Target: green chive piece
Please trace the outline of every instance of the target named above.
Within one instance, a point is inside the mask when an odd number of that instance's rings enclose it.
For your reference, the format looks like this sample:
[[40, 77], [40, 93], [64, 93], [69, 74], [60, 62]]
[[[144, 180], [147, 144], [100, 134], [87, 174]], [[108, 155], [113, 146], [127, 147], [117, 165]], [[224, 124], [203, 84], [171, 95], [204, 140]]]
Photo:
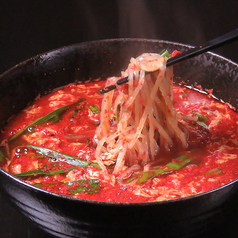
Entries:
[[66, 184], [69, 188], [69, 190], [71, 194], [75, 194], [84, 192], [89, 193], [94, 193], [98, 192], [99, 188], [99, 180], [97, 179], [89, 179], [85, 180], [80, 180], [71, 182], [67, 182]]
[[193, 113], [198, 116], [198, 120], [201, 121], [207, 121], [208, 117], [207, 119], [207, 116], [197, 112]]
[[154, 177], [165, 173], [170, 171], [171, 170], [158, 169], [156, 170], [152, 170], [144, 172], [141, 173], [141, 177], [140, 175], [136, 183], [139, 184], [146, 181], [147, 180]]
[[209, 126], [203, 122], [199, 121], [196, 122], [196, 123], [201, 126], [208, 130], [209, 130]]
[[42, 147], [30, 145], [26, 145], [36, 150], [37, 152], [38, 153], [44, 156], [48, 157], [52, 159], [56, 159], [58, 161], [65, 162], [68, 164], [75, 166], [83, 167], [87, 167], [88, 166], [92, 163], [84, 160], [80, 160], [78, 157], [74, 156], [70, 156], [66, 154], [60, 153], [60, 152], [49, 149]]
[[167, 167], [174, 170], [178, 170], [180, 169], [190, 162], [191, 162], [191, 157], [190, 157], [186, 154], [184, 154], [180, 156], [175, 159], [175, 161], [171, 162], [170, 161], [167, 165], [166, 163], [166, 167]]
[[68, 172], [76, 168], [77, 167], [69, 167], [71, 168], [67, 168], [54, 171], [50, 171], [38, 170], [39, 169], [29, 171], [16, 174], [14, 174], [14, 176], [21, 177], [25, 177], [37, 175], [50, 175], [48, 176], [52, 175], [63, 174]]
[[144, 172], [139, 172], [134, 174], [136, 175], [132, 177], [127, 180], [126, 183], [128, 183], [134, 180], [134, 179], [138, 179], [136, 183], [139, 184], [146, 181], [147, 180], [156, 176], [172, 172], [178, 170], [182, 168], [193, 160], [194, 150], [181, 155], [178, 157], [173, 161], [168, 163], [162, 168], [157, 169]]
[[101, 112], [101, 111], [97, 105], [92, 105], [88, 106], [88, 107], [92, 113], [97, 113]]
[[75, 103], [70, 104], [57, 109], [53, 111], [42, 117], [37, 118], [37, 119], [25, 127], [7, 140], [12, 141], [22, 134], [27, 131], [32, 133], [34, 130], [36, 126], [41, 125], [48, 122], [56, 123], [60, 121], [58, 120], [61, 120], [63, 114], [67, 109], [73, 105], [75, 105], [83, 101], [85, 99], [81, 99]]
[[196, 121], [197, 124], [203, 127], [208, 130], [209, 130], [209, 126], [203, 121], [207, 121], [208, 120], [207, 116], [202, 114], [198, 112], [194, 112], [195, 115], [198, 116], [198, 121]]
[[164, 57], [171, 58], [171, 56], [169, 52], [165, 49], [163, 49], [159, 54]]
[[213, 169], [205, 173], [205, 175], [209, 175], [213, 176], [223, 174], [224, 173], [220, 168], [216, 168], [214, 169]]
[[100, 188], [98, 179], [86, 179], [84, 180], [78, 180], [66, 182], [50, 183], [43, 183], [45, 184], [39, 183], [35, 183], [34, 186], [41, 188], [45, 187], [44, 186], [44, 185], [49, 186], [53, 186], [57, 185], [57, 186], [61, 185], [65, 185], [69, 188], [69, 192], [72, 194], [83, 193], [81, 192], [90, 193], [94, 193], [98, 192]]

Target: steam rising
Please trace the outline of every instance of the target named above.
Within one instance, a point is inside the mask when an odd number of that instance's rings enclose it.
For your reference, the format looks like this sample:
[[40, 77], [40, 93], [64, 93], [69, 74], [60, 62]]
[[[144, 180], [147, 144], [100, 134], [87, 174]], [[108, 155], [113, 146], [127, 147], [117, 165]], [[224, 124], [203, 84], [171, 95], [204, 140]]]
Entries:
[[153, 19], [153, 15], [151, 14], [149, 9], [144, 0], [118, 0], [119, 22], [119, 36], [122, 37], [127, 37], [144, 38], [148, 36], [154, 36], [155, 38], [155, 31], [156, 27], [155, 24], [155, 20]]

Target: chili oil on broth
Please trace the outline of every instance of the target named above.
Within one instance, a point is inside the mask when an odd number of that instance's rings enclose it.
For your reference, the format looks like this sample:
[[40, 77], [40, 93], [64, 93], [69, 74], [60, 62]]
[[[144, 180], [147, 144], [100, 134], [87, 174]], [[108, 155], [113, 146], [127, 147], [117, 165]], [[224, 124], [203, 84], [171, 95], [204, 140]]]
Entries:
[[[174, 105], [182, 128], [186, 128], [189, 147], [185, 150], [178, 147], [172, 148], [172, 153], [161, 150], [157, 157], [158, 162], [153, 169], [162, 170], [162, 173], [141, 183], [129, 184], [130, 176], [119, 184], [115, 175], [110, 175], [110, 179], [106, 180], [96, 162], [95, 155], [95, 146], [93, 139], [96, 129], [100, 122], [100, 111], [102, 96], [98, 90], [103, 87], [105, 82], [82, 84], [71, 84], [55, 90], [47, 95], [36, 99], [33, 104], [24, 110], [12, 119], [1, 135], [2, 147], [1, 166], [8, 172], [17, 176], [28, 183], [56, 193], [77, 198], [110, 202], [147, 202], [160, 201], [185, 197], [208, 191], [230, 182], [238, 177], [238, 148], [237, 113], [230, 109], [228, 105], [199, 92], [182, 86], [173, 85]], [[167, 170], [166, 165], [183, 159], [187, 156], [192, 160], [178, 170]], [[27, 127], [27, 129], [14, 138], [16, 134]], [[40, 118], [40, 122], [30, 125], [35, 121]], [[108, 167], [109, 172], [113, 168], [113, 164]], [[50, 118], [44, 118], [51, 113]]]

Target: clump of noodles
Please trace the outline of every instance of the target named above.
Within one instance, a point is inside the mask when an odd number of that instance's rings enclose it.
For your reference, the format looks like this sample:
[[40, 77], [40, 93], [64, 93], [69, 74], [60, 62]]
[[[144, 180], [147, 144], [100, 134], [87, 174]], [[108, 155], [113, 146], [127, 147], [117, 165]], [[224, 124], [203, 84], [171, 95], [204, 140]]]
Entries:
[[[122, 73], [122, 77], [128, 76], [128, 85], [118, 86], [117, 91], [111, 91], [105, 94], [102, 102], [100, 124], [96, 131], [94, 139], [97, 145], [95, 155], [98, 163], [106, 175], [108, 172], [108, 166], [114, 165], [112, 172], [116, 176], [122, 173], [126, 170], [136, 168], [146, 168], [146, 166], [154, 161], [161, 148], [168, 150], [176, 143], [180, 143], [183, 148], [187, 146], [185, 133], [179, 127], [176, 112], [173, 106], [173, 67], [166, 68], [166, 64], [167, 58], [157, 54], [148, 54], [146, 53], [136, 58], [132, 58], [126, 71]], [[119, 79], [115, 77], [112, 77], [107, 80], [106, 86], [113, 84]], [[148, 74], [145, 72], [153, 72]]]

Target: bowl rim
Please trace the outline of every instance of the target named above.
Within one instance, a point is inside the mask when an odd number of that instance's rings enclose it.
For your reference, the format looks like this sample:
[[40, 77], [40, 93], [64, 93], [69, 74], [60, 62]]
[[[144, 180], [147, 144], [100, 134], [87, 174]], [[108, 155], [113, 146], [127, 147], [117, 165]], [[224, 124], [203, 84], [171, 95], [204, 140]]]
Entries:
[[[209, 194], [214, 193], [234, 184], [238, 182], [238, 178], [228, 183], [214, 189], [205, 192], [199, 193], [186, 197], [167, 200], [160, 201], [146, 202], [138, 202], [140, 203], [132, 202], [108, 202], [77, 198], [72, 197], [48, 191], [34, 186], [18, 178], [4, 170], [1, 166], [0, 168], [0, 173], [14, 181], [21, 184], [23, 186], [47, 195], [65, 200], [65, 199], [71, 201], [79, 203], [85, 203], [103, 206], [122, 206], [129, 207], [127, 206], [139, 207], [161, 205], [180, 202], [187, 201], [205, 196]], [[55, 53], [56, 51], [83, 46], [84, 45], [103, 43], [110, 42], [108, 43], [115, 42], [123, 42], [121, 41], [130, 42], [135, 42], [133, 41], [142, 42], [146, 42], [170, 44], [170, 45], [179, 46], [187, 48], [193, 48], [194, 46], [177, 42], [170, 41], [166, 40], [150, 39], [144, 38], [114, 38], [110, 39], [106, 39], [87, 41], [82, 42], [63, 46], [38, 54], [27, 59], [17, 64], [4, 72], [0, 75], [0, 79], [13, 72], [17, 69], [35, 60], [36, 59], [49, 54]], [[237, 63], [218, 54], [209, 51], [203, 54], [210, 55], [225, 61], [237, 67], [238, 67], [238, 63]]]
[[[42, 53], [37, 54], [33, 56], [18, 63], [0, 74], [0, 79], [17, 68], [27, 64], [28, 63], [35, 60], [36, 59], [48, 54], [54, 53], [55, 51], [62, 50], [72, 47], [77, 47], [89, 44], [95, 44], [101, 42], [110, 42], [129, 41], [133, 42], [134, 41], [160, 43], [170, 44], [176, 46], [180, 46], [188, 48], [192, 48], [196, 47], [188, 44], [187, 44], [166, 40], [155, 39], [141, 38], [112, 38], [110, 39], [102, 39], [98, 40], [86, 41], [81, 42], [68, 45], [66, 45], [49, 50]], [[235, 62], [223, 56], [218, 54], [211, 51], [206, 52], [202, 54], [206, 54], [214, 56], [226, 61], [238, 67], [238, 63]]]
[[84, 203], [102, 206], [109, 206], [107, 207], [113, 206], [113, 207], [117, 206], [122, 207], [120, 206], [129, 207], [147, 207], [151, 206], [158, 205], [162, 206], [166, 204], [170, 204], [189, 201], [193, 199], [198, 199], [201, 197], [215, 193], [238, 182], [238, 178], [228, 183], [214, 189], [204, 192], [185, 197], [173, 199], [160, 201], [144, 202], [109, 202], [93, 200], [77, 198], [60, 194], [52, 192], [39, 188], [24, 181], [18, 178], [4, 170], [4, 169], [0, 168], [0, 173], [28, 189], [35, 190], [33, 191], [42, 193], [47, 196], [50, 196], [65, 200], [71, 201], [75, 203]]

